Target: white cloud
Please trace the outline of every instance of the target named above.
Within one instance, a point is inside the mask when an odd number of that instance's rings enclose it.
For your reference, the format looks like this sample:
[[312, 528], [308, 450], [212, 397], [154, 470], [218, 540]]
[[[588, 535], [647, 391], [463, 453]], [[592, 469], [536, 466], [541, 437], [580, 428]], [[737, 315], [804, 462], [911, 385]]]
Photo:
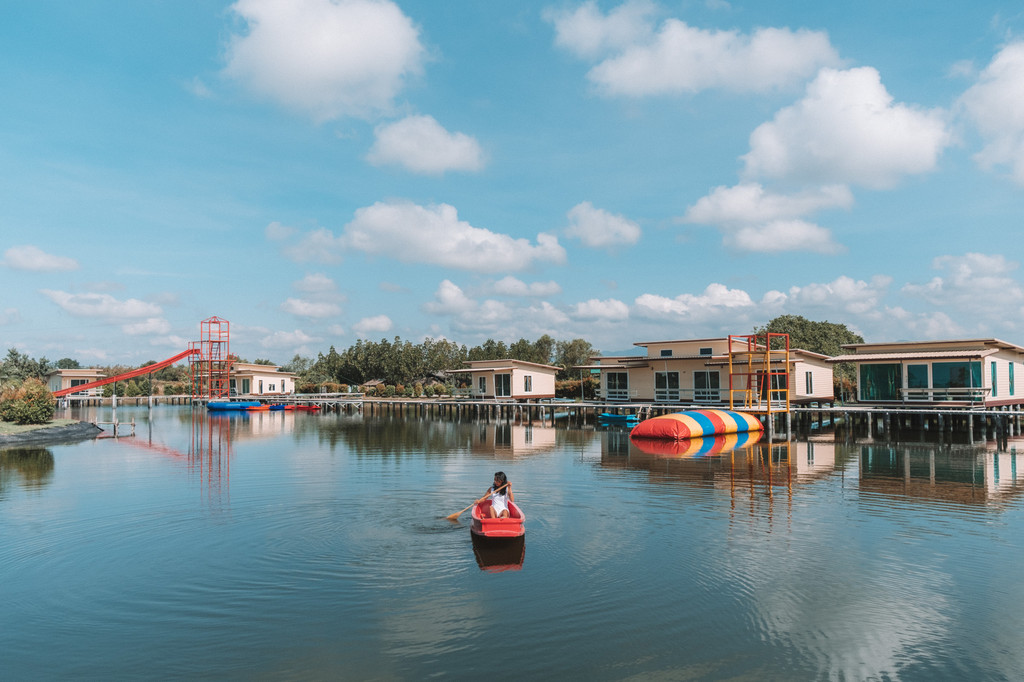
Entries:
[[717, 225], [724, 234], [726, 244], [743, 250], [759, 252], [806, 251], [829, 254], [840, 252], [843, 248], [832, 240], [830, 231], [800, 217], [820, 210], [831, 208], [849, 208], [854, 201], [848, 187], [840, 185], [827, 186], [790, 195], [769, 193], [758, 183], [746, 183], [731, 187], [718, 187], [689, 208], [681, 222]]
[[336, 289], [336, 284], [333, 279], [321, 273], [307, 273], [303, 279], [293, 284], [293, 286], [296, 290], [311, 293], [321, 293], [334, 292]]
[[958, 102], [959, 107], [974, 124], [986, 141], [984, 148], [974, 157], [983, 168], [989, 169], [999, 166], [1008, 166], [1015, 181], [1024, 186], [1024, 99], [1021, 95], [1024, 90], [1024, 42], [1016, 42], [1003, 48], [983, 71], [977, 83], [966, 91]]
[[76, 259], [48, 254], [34, 245], [24, 245], [8, 248], [4, 253], [4, 257], [0, 264], [13, 269], [40, 272], [65, 271], [78, 269], [79, 265]]
[[610, 51], [620, 50], [640, 42], [648, 42], [653, 35], [653, 15], [658, 11], [653, 2], [646, 0], [630, 0], [609, 12], [607, 16], [603, 15], [594, 0], [590, 0], [571, 11], [546, 10], [544, 17], [554, 25], [556, 32], [555, 44], [583, 58], [596, 58]]
[[578, 319], [595, 320], [623, 321], [629, 318], [629, 306], [624, 302], [614, 299], [600, 300], [596, 298], [576, 304], [573, 316]]
[[935, 270], [944, 271], [947, 275], [935, 277], [925, 284], [906, 284], [902, 290], [906, 294], [923, 299], [935, 305], [956, 308], [965, 314], [980, 317], [1004, 316], [1008, 306], [1019, 306], [1024, 300], [1024, 287], [1011, 275], [1020, 267], [1016, 262], [1010, 261], [1001, 255], [989, 255], [978, 253], [968, 253], [961, 256], [942, 256], [933, 260], [932, 266]]
[[320, 341], [318, 337], [313, 337], [300, 330], [296, 330], [291, 332], [278, 331], [264, 337], [260, 341], [261, 348], [270, 349], [294, 349], [303, 348], [315, 342]]
[[553, 13], [548, 15], [556, 27], [556, 44], [584, 58], [595, 59], [609, 55], [589, 72], [588, 78], [607, 94], [636, 97], [649, 95], [689, 93], [710, 89], [721, 89], [739, 92], [762, 92], [793, 87], [809, 78], [823, 66], [838, 66], [841, 60], [824, 32], [804, 30], [792, 31], [785, 28], [761, 28], [746, 36], [735, 31], [709, 31], [692, 27], [677, 19], [667, 19], [655, 30], [651, 19], [656, 9], [648, 2], [629, 2], [603, 17], [594, 3], [588, 3], [570, 13]]
[[431, 116], [410, 116], [399, 121], [377, 127], [375, 131], [376, 139], [367, 157], [368, 162], [378, 166], [392, 164], [402, 166], [411, 172], [430, 175], [440, 175], [448, 171], [478, 171], [484, 167], [484, 157], [482, 149], [476, 139], [463, 133], [449, 133]]
[[364, 318], [353, 325], [353, 330], [362, 337], [372, 333], [380, 333], [389, 331], [393, 325], [392, 320], [386, 315], [380, 315], [376, 316]]
[[625, 218], [594, 207], [588, 200], [575, 206], [568, 212], [569, 224], [565, 231], [566, 236], [578, 238], [586, 246], [596, 248], [635, 244], [641, 236], [641, 229], [636, 223]]
[[296, 230], [292, 227], [284, 225], [280, 222], [274, 221], [265, 227], [265, 236], [268, 240], [275, 241], [281, 241], [290, 237]]
[[391, 109], [393, 101], [408, 77], [421, 73], [424, 50], [419, 41], [418, 30], [393, 2], [381, 0], [240, 0], [230, 8], [247, 24], [245, 34], [232, 36], [228, 46], [225, 73], [258, 94], [323, 121], [345, 116], [369, 117]]
[[823, 69], [808, 87], [805, 97], [796, 104], [779, 111], [772, 121], [760, 125], [750, 136], [751, 151], [744, 157], [746, 176], [818, 183], [856, 184], [876, 189], [892, 188], [904, 175], [924, 173], [935, 169], [940, 152], [952, 141], [942, 111], [921, 111], [902, 104], [894, 104], [874, 68], [864, 67], [847, 70]]
[[562, 290], [560, 285], [556, 282], [552, 281], [544, 282], [533, 282], [528, 284], [512, 276], [507, 276], [494, 283], [493, 288], [495, 294], [509, 296], [522, 296], [539, 297], [552, 296], [560, 294]]
[[301, 263], [310, 262], [331, 265], [342, 263], [342, 253], [344, 249], [343, 240], [335, 236], [333, 232], [325, 228], [318, 228], [301, 236], [297, 242], [285, 246], [282, 250], [286, 257], [295, 262]]
[[841, 276], [829, 283], [814, 283], [803, 286], [792, 286], [788, 292], [788, 302], [791, 308], [799, 307], [803, 309], [820, 309], [828, 311], [840, 310], [855, 315], [864, 315], [876, 310], [881, 300], [885, 295], [891, 282], [891, 277], [879, 275], [868, 281], [854, 279], [847, 276]]
[[340, 306], [332, 302], [316, 301], [311, 301], [303, 299], [292, 298], [288, 298], [280, 307], [282, 311], [299, 317], [314, 318], [324, 318], [336, 316], [340, 314], [341, 310]]
[[159, 317], [153, 317], [140, 322], [122, 325], [122, 330], [125, 334], [132, 335], [145, 335], [149, 334], [164, 335], [168, 334], [171, 329], [171, 325], [166, 319]]
[[753, 307], [754, 303], [747, 292], [739, 289], [731, 289], [719, 283], [710, 283], [701, 295], [681, 294], [673, 298], [652, 294], [643, 294], [635, 299], [635, 307], [638, 314], [643, 317], [673, 316], [674, 317], [701, 320], [723, 314], [725, 310], [733, 310]]
[[345, 226], [340, 242], [347, 247], [371, 254], [391, 257], [403, 262], [420, 263], [484, 272], [523, 270], [536, 262], [563, 263], [566, 256], [556, 237], [542, 233], [537, 235], [537, 244], [475, 227], [458, 219], [456, 208], [446, 204], [424, 207], [410, 203], [379, 203], [357, 210], [354, 220]]
[[128, 319], [161, 317], [162, 312], [159, 306], [136, 299], [118, 300], [107, 294], [90, 293], [82, 294], [73, 294], [61, 291], [51, 290], [41, 290], [41, 292], [65, 311], [74, 316], [114, 319]]
[[424, 309], [431, 314], [442, 315], [460, 315], [476, 309], [477, 303], [467, 296], [462, 289], [447, 279], [441, 282], [435, 294], [435, 301], [424, 304]]
[[0, 325], [9, 325], [21, 321], [20, 311], [16, 308], [7, 308], [0, 311]]

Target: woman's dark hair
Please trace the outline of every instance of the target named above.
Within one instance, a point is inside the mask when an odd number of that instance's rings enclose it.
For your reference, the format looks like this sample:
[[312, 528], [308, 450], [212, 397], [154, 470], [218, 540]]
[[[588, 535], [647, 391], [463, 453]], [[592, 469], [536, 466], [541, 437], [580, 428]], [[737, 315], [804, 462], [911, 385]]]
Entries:
[[[496, 489], [508, 483], [508, 480], [504, 472], [499, 471], [495, 473], [494, 478], [499, 482], [492, 487]], [[499, 491], [498, 490], [498, 494], [507, 495], [509, 491], [510, 486], [506, 486], [506, 487]]]

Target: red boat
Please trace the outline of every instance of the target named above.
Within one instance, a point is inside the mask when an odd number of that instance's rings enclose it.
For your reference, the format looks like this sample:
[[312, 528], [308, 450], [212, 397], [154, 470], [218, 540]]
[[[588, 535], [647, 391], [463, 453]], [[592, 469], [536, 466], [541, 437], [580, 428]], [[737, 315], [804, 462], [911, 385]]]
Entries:
[[475, 505], [472, 510], [472, 520], [471, 531], [474, 535], [489, 538], [511, 538], [525, 536], [525, 516], [520, 508], [513, 502], [508, 503], [510, 515], [505, 518], [489, 518], [491, 503], [489, 499]]

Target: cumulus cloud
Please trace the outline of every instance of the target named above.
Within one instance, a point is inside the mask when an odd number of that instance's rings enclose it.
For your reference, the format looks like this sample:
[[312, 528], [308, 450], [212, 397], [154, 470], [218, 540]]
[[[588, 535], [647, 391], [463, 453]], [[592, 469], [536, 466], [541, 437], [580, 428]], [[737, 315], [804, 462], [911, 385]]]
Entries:
[[1024, 99], [1020, 94], [1024, 89], [1024, 42], [1016, 42], [1004, 47], [981, 73], [977, 83], [967, 90], [958, 102], [959, 107], [976, 127], [985, 140], [985, 147], [974, 157], [981, 167], [988, 169], [1004, 166], [1009, 168], [1015, 182], [1024, 186]]
[[295, 262], [300, 263], [310, 262], [328, 265], [335, 265], [341, 263], [343, 259], [344, 242], [331, 231], [325, 228], [319, 228], [302, 235], [297, 241], [290, 243], [283, 247], [282, 251], [286, 257]]
[[567, 255], [555, 236], [542, 233], [537, 235], [537, 244], [473, 226], [458, 219], [456, 208], [446, 204], [425, 207], [409, 203], [379, 203], [357, 210], [354, 220], [345, 226], [341, 241], [346, 247], [375, 255], [387, 256], [403, 262], [432, 264], [438, 266], [485, 272], [522, 270], [538, 262], [563, 263]]
[[625, 218], [594, 207], [588, 200], [575, 206], [568, 212], [569, 224], [565, 231], [566, 236], [577, 238], [586, 246], [596, 248], [635, 244], [639, 239], [642, 231], [636, 223]]
[[614, 299], [601, 300], [597, 299], [592, 299], [577, 304], [573, 312], [574, 318], [584, 320], [600, 320], [623, 321], [629, 318], [629, 306], [624, 302]]
[[231, 8], [245, 23], [245, 32], [232, 36], [227, 47], [227, 62], [224, 73], [258, 94], [322, 122], [347, 115], [366, 118], [391, 110], [394, 99], [409, 77], [421, 74], [424, 49], [419, 40], [419, 31], [397, 5], [387, 0], [239, 0]]
[[752, 307], [754, 303], [748, 293], [739, 289], [731, 289], [719, 283], [710, 283], [700, 295], [684, 293], [672, 298], [654, 294], [643, 294], [635, 299], [635, 309], [640, 316], [657, 318], [663, 316], [701, 320], [721, 313], [722, 309], [739, 309]]
[[65, 271], [78, 269], [79, 265], [74, 258], [53, 255], [47, 253], [32, 244], [8, 248], [4, 253], [4, 257], [0, 264], [12, 269], [30, 271], [42, 272]]
[[153, 317], [140, 322], [122, 325], [122, 330], [125, 334], [132, 335], [145, 335], [152, 334], [165, 335], [169, 333], [171, 329], [171, 325], [166, 319], [159, 317]]
[[266, 349], [300, 349], [320, 340], [319, 338], [311, 336], [300, 330], [295, 330], [291, 332], [281, 331], [275, 332], [264, 337], [260, 341], [260, 345]]
[[718, 187], [689, 208], [681, 222], [716, 225], [725, 235], [726, 244], [742, 250], [759, 252], [806, 251], [829, 254], [839, 252], [843, 248], [834, 242], [829, 230], [803, 219], [805, 215], [828, 208], [849, 208], [853, 202], [852, 194], [847, 187], [840, 185], [826, 186], [789, 195], [768, 192], [758, 183], [746, 183], [731, 187]]
[[434, 295], [434, 301], [425, 304], [424, 309], [431, 314], [444, 315], [462, 315], [476, 308], [476, 302], [465, 294], [463, 290], [448, 279], [442, 281]]
[[295, 228], [284, 225], [280, 222], [274, 221], [265, 227], [265, 236], [268, 240], [275, 241], [281, 241], [287, 239], [296, 232]]
[[392, 320], [386, 315], [381, 315], [364, 318], [353, 325], [353, 330], [361, 336], [366, 336], [372, 333], [381, 333], [389, 331], [393, 325]]
[[482, 149], [476, 139], [463, 133], [449, 133], [431, 116], [410, 116], [399, 121], [377, 127], [375, 131], [376, 139], [367, 157], [368, 161], [375, 165], [399, 165], [414, 173], [433, 175], [440, 175], [448, 171], [478, 171], [484, 167], [484, 157]]
[[869, 281], [857, 280], [847, 276], [841, 276], [829, 283], [814, 283], [803, 286], [793, 286], [788, 291], [788, 302], [791, 308], [795, 306], [804, 309], [840, 310], [856, 315], [864, 315], [876, 310], [881, 300], [886, 294], [893, 278], [887, 276], [877, 275]]
[[293, 284], [293, 286], [296, 290], [311, 293], [321, 293], [334, 292], [336, 289], [336, 284], [333, 279], [321, 273], [311, 273], [305, 275], [303, 279]]
[[650, 95], [689, 93], [710, 89], [721, 89], [739, 92], [762, 92], [792, 87], [808, 79], [823, 66], [838, 66], [841, 60], [824, 32], [804, 30], [792, 31], [785, 28], [761, 28], [748, 35], [733, 31], [709, 31], [692, 27], [677, 19], [669, 18], [656, 28], [653, 23], [654, 8], [649, 2], [628, 2], [604, 16], [592, 1], [571, 12], [548, 14], [556, 30], [556, 44], [584, 58], [595, 59], [606, 56], [587, 75], [606, 94], [637, 97]]
[[622, 50], [637, 43], [648, 42], [653, 35], [653, 19], [657, 9], [653, 2], [646, 0], [634, 0], [628, 1], [604, 15], [594, 1], [590, 0], [570, 11], [546, 10], [544, 17], [553, 24], [556, 32], [555, 44], [583, 58], [597, 58], [609, 52]]
[[507, 276], [494, 283], [493, 290], [495, 294], [509, 296], [519, 296], [540, 297], [551, 296], [560, 294], [562, 290], [560, 285], [555, 281], [526, 283], [512, 276]]
[[105, 318], [114, 320], [121, 319], [154, 318], [160, 317], [162, 312], [159, 306], [136, 299], [119, 300], [107, 294], [92, 293], [76, 294], [53, 290], [41, 290], [42, 293], [66, 312], [77, 317]]
[[332, 302], [316, 301], [294, 298], [288, 298], [280, 307], [282, 311], [299, 317], [314, 318], [324, 318], [336, 316], [340, 314], [341, 310], [340, 306]]
[[760, 125], [750, 136], [750, 151], [745, 157], [745, 176], [817, 183], [856, 184], [875, 189], [892, 188], [905, 175], [924, 173], [935, 169], [940, 152], [952, 142], [943, 112], [936, 110], [924, 111], [894, 102], [874, 68], [865, 67], [847, 70], [823, 69], [808, 87], [804, 99], [779, 111], [772, 121]]
[[961, 256], [944, 255], [933, 260], [932, 268], [945, 274], [933, 278], [925, 284], [906, 284], [902, 290], [906, 294], [923, 299], [937, 306], [952, 307], [976, 317], [985, 316], [1003, 316], [1008, 306], [1020, 306], [1024, 300], [1024, 290], [1012, 274], [1019, 269], [1019, 265], [1001, 255], [989, 255], [978, 253], [968, 253]]

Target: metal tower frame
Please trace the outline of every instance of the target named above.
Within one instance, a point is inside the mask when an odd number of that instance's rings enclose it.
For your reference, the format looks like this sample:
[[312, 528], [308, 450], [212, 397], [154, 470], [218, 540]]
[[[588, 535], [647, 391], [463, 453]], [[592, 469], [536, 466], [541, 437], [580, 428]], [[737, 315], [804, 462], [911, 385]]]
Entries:
[[194, 351], [190, 358], [190, 369], [192, 398], [208, 400], [219, 398], [226, 398], [230, 396], [230, 375], [233, 359], [230, 353], [229, 339], [230, 335], [230, 322], [215, 316], [201, 321], [200, 342], [190, 342], [190, 350]]
[[750, 411], [767, 414], [790, 411], [789, 354], [789, 335], [785, 333], [769, 333], [729, 336], [729, 393], [730, 409], [744, 408]]

